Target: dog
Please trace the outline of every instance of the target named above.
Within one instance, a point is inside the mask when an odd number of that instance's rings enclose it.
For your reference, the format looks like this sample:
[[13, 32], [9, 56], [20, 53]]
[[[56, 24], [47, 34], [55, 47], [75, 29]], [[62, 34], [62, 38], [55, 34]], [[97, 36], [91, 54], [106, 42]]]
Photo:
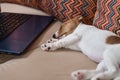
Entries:
[[46, 43], [41, 45], [41, 48], [46, 51], [52, 51], [61, 48], [68, 48], [73, 50], [82, 51], [82, 53], [89, 57], [92, 60], [98, 63], [99, 63], [96, 69], [94, 70], [78, 70], [71, 73], [71, 76], [73, 80], [107, 80], [111, 79], [116, 80], [120, 80], [120, 44], [120, 39], [117, 35], [110, 31], [104, 30], [99, 29], [94, 26], [90, 25], [87, 25], [81, 22], [82, 20], [82, 16], [78, 16], [61, 25], [60, 29], [52, 36], [56, 39], [54, 39], [48, 40]]

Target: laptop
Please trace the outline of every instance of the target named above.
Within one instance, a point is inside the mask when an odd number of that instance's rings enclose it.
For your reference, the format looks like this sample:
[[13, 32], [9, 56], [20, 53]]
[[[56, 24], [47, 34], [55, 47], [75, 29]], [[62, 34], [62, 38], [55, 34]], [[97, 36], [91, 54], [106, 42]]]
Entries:
[[54, 21], [54, 17], [50, 16], [46, 16], [30, 15], [24, 14], [8, 13], [1, 13], [0, 16], [0, 53], [6, 53], [18, 55], [22, 54], [37, 37], [47, 28], [49, 24], [50, 24]]

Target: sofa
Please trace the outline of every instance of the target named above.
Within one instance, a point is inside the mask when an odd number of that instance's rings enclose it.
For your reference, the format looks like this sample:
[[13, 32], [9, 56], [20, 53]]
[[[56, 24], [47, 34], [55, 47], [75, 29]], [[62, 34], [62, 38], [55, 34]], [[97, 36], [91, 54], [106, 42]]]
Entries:
[[[29, 46], [26, 52], [22, 55], [18, 56], [6, 54], [0, 54], [2, 55], [0, 61], [1, 62], [0, 67], [0, 80], [71, 80], [70, 73], [73, 71], [80, 69], [95, 69], [97, 64], [97, 63], [94, 62], [80, 52], [70, 50], [66, 49], [60, 49], [55, 51], [49, 52], [48, 52], [41, 50], [40, 45], [50, 38], [51, 38], [53, 34], [60, 26], [62, 22], [61, 22], [58, 20], [50, 24], [48, 28], [33, 42], [31, 46]], [[8, 3], [2, 3], [1, 6], [1, 12], [6, 12], [19, 13], [32, 14], [50, 16], [42, 11], [31, 8], [26, 7], [24, 6]]]
[[[41, 50], [40, 45], [52, 37], [53, 33], [59, 28], [62, 23], [78, 15], [82, 15], [84, 19], [83, 21], [85, 24], [94, 25], [98, 28], [102, 29], [109, 30], [115, 33], [119, 36], [120, 34], [120, 16], [119, 12], [120, 6], [120, 1], [118, 0], [76, 0], [76, 3], [75, 0], [31, 0], [30, 5], [25, 1], [30, 1], [28, 0], [0, 0], [2, 1], [1, 6], [1, 12], [7, 12], [18, 13], [31, 14], [40, 15], [51, 16], [51, 15], [56, 17], [57, 19], [55, 22], [51, 23], [47, 29], [36, 39], [23, 55], [17, 56], [5, 54], [1, 54], [0, 59], [1, 64], [0, 65], [0, 79], [3, 80], [71, 80], [70, 73], [76, 70], [81, 69], [95, 69], [97, 65], [97, 63], [96, 63], [91, 60], [81, 52], [69, 50], [70, 49], [61, 49], [54, 51], [49, 52]], [[33, 6], [34, 2], [35, 1], [37, 1], [42, 4], [39, 5], [37, 2], [37, 5]], [[26, 2], [26, 4], [22, 3], [21, 5], [19, 1]], [[18, 3], [14, 5], [14, 1], [18, 1]], [[8, 3], [4, 2], [6, 1], [10, 2]], [[23, 5], [28, 5], [26, 6]]]

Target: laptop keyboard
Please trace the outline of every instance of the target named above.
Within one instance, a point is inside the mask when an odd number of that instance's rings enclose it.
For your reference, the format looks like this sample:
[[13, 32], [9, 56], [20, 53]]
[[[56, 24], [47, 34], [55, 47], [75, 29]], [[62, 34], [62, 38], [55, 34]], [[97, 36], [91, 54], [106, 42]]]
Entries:
[[5, 37], [12, 32], [17, 28], [28, 20], [31, 16], [30, 15], [18, 14], [13, 14], [5, 13], [1, 13], [0, 16], [0, 39]]

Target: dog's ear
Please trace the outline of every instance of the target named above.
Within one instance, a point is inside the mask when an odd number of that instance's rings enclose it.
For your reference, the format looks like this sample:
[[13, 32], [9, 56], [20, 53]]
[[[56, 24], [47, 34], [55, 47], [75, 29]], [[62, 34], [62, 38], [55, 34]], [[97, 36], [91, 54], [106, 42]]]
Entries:
[[73, 19], [73, 20], [79, 22], [77, 23], [81, 23], [83, 20], [83, 19], [82, 15], [79, 15], [74, 18]]
[[81, 22], [83, 21], [83, 17], [81, 15], [78, 17], [78, 21]]

